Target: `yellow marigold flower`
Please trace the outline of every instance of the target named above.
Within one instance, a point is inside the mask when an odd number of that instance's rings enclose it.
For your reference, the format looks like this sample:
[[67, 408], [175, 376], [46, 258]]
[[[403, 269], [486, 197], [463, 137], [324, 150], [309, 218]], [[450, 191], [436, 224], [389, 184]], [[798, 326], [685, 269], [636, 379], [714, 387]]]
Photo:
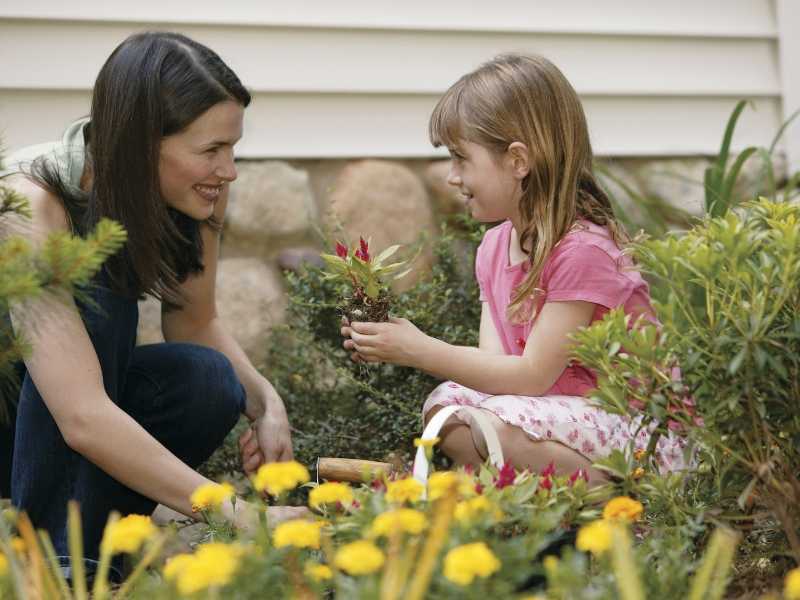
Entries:
[[24, 554], [27, 547], [25, 542], [20, 536], [15, 536], [10, 539], [10, 544], [13, 550], [18, 554]]
[[431, 448], [441, 441], [441, 437], [435, 437], [430, 439], [414, 438], [414, 446], [416, 447]]
[[443, 496], [451, 487], [456, 486], [459, 496], [464, 497], [469, 497], [475, 495], [474, 485], [470, 477], [462, 473], [451, 471], [442, 471], [431, 474], [428, 482], [428, 492], [430, 500], [435, 500]]
[[195, 512], [211, 508], [219, 508], [223, 501], [227, 500], [234, 495], [235, 491], [234, 487], [228, 483], [219, 484], [215, 483], [210, 483], [199, 486], [192, 494], [190, 500], [192, 504], [192, 508]]
[[1, 552], [0, 555], [0, 577], [4, 576], [8, 571], [9, 566], [7, 558]]
[[132, 514], [122, 518], [114, 523], [107, 525], [104, 534], [102, 544], [110, 553], [134, 553], [138, 551], [144, 542], [156, 534], [157, 529], [149, 516]]
[[557, 571], [559, 563], [559, 558], [553, 555], [549, 555], [544, 557], [543, 561], [543, 565], [545, 569], [548, 573], [553, 573]]
[[195, 558], [189, 554], [177, 554], [167, 560], [163, 570], [163, 575], [166, 580], [174, 580], [181, 571]]
[[491, 512], [495, 518], [502, 518], [502, 513], [484, 494], [470, 499], [458, 502], [455, 507], [454, 516], [459, 523], [465, 524], [474, 520], [480, 515]]
[[299, 485], [308, 482], [310, 478], [308, 471], [305, 466], [295, 461], [282, 462], [270, 463], [263, 465], [259, 468], [253, 481], [255, 488], [259, 491], [265, 491], [274, 496], [293, 489]]
[[320, 546], [320, 530], [323, 523], [310, 521], [303, 519], [294, 519], [278, 524], [273, 535], [273, 541], [276, 547], [280, 548], [287, 546], [291, 546], [299, 548], [313, 548], [318, 549]]
[[322, 505], [331, 504], [338, 502], [345, 506], [350, 505], [353, 501], [353, 495], [350, 487], [345, 484], [336, 482], [322, 483], [317, 487], [311, 490], [309, 497], [309, 505], [313, 508], [318, 508]]
[[788, 572], [785, 579], [784, 596], [787, 600], [800, 600], [800, 567], [792, 569]]
[[486, 578], [500, 569], [501, 563], [484, 542], [478, 542], [456, 547], [448, 552], [444, 560], [444, 576], [451, 581], [462, 586], [470, 585], [476, 576]]
[[633, 479], [638, 479], [642, 477], [645, 473], [645, 472], [644, 468], [640, 467], [638, 467], [633, 471], [632, 476]]
[[603, 520], [597, 520], [581, 527], [578, 532], [575, 545], [577, 549], [586, 552], [590, 552], [595, 555], [600, 555], [607, 551], [611, 545], [611, 529], [612, 525], [607, 521]]
[[603, 513], [603, 518], [609, 520], [622, 520], [630, 522], [638, 519], [641, 515], [643, 511], [643, 507], [641, 503], [626, 496], [620, 496], [609, 501], [604, 508]]
[[424, 486], [418, 481], [412, 477], [388, 482], [387, 485], [386, 500], [393, 503], [402, 503], [406, 501], [415, 502], [420, 499], [424, 490]]
[[366, 540], [361, 540], [344, 545], [337, 551], [334, 559], [337, 567], [351, 575], [361, 575], [373, 573], [383, 566], [385, 559], [383, 552], [371, 542]]
[[241, 546], [214, 542], [201, 545], [194, 555], [177, 555], [170, 560], [164, 568], [164, 577], [169, 580], [176, 580], [178, 591], [185, 596], [212, 587], [223, 586], [229, 583], [239, 567], [239, 560], [244, 551]]
[[332, 571], [329, 566], [313, 562], [307, 562], [304, 569], [306, 575], [312, 580], [317, 581], [329, 580], [333, 577]]
[[371, 531], [372, 535], [379, 536], [389, 536], [392, 532], [397, 530], [414, 535], [418, 535], [424, 530], [427, 525], [427, 519], [424, 513], [413, 509], [402, 508], [385, 512], [377, 516], [372, 524]]

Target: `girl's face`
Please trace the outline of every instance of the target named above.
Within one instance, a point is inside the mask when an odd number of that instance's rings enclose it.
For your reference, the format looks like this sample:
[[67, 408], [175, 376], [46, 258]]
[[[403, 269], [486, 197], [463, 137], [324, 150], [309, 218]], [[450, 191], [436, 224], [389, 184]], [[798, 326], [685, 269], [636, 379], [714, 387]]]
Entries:
[[216, 203], [226, 186], [236, 178], [233, 148], [242, 136], [244, 108], [235, 101], [223, 101], [211, 107], [182, 131], [162, 139], [160, 147], [159, 170], [159, 180], [162, 197], [169, 206], [199, 221], [206, 220], [213, 215]]
[[449, 148], [451, 156], [451, 166], [447, 181], [451, 185], [459, 189], [474, 219], [483, 222], [495, 222], [509, 219], [516, 220], [521, 189], [520, 179], [516, 177], [512, 162], [507, 155], [498, 157], [482, 145], [462, 140], [457, 146]]

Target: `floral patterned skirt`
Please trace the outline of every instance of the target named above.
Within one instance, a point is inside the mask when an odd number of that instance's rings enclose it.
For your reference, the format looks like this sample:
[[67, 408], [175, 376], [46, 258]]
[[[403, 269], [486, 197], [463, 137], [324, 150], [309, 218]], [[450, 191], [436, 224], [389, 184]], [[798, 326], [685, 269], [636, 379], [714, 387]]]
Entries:
[[[607, 457], [613, 449], [622, 449], [634, 441], [634, 450], [646, 449], [650, 436], [650, 431], [639, 428], [639, 420], [608, 413], [592, 405], [583, 397], [558, 395], [534, 397], [517, 395], [491, 395], [472, 390], [450, 380], [439, 385], [428, 397], [423, 408], [424, 415], [436, 406], [465, 405], [488, 410], [504, 422], [520, 428], [534, 441], [556, 441], [578, 452], [592, 462]], [[685, 469], [692, 464], [686, 457], [687, 440], [673, 434], [659, 438], [656, 450], [656, 460], [662, 473]], [[455, 418], [468, 423], [470, 418], [456, 413]]]

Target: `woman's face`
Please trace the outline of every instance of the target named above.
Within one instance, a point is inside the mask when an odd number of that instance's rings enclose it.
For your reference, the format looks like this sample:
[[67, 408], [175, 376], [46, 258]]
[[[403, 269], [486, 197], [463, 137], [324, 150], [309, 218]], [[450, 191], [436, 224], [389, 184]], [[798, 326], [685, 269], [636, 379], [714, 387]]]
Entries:
[[169, 206], [197, 220], [205, 220], [213, 215], [216, 203], [229, 183], [236, 179], [233, 148], [242, 135], [244, 108], [235, 101], [223, 101], [210, 108], [179, 133], [163, 138], [160, 145], [159, 180], [162, 197]]

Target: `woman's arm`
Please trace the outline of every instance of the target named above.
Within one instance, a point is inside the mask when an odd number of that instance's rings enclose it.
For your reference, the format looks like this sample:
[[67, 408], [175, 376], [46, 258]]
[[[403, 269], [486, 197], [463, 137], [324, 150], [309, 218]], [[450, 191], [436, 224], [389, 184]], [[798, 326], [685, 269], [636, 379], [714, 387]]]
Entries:
[[[293, 456], [290, 431], [285, 407], [282, 400], [269, 381], [256, 370], [240, 346], [222, 325], [217, 314], [215, 288], [219, 249], [219, 233], [204, 225], [202, 229], [204, 272], [189, 278], [181, 287], [187, 301], [182, 310], [162, 311], [162, 329], [166, 340], [172, 342], [189, 342], [213, 348], [223, 353], [231, 362], [236, 373], [246, 392], [246, 416], [254, 423], [260, 454], [249, 463], [247, 456], [243, 457], [245, 472], [250, 472], [265, 460], [270, 461], [290, 460]], [[215, 217], [222, 223], [227, 205], [228, 191], [227, 186], [215, 207]]]
[[[189, 497], [196, 488], [208, 480], [184, 464], [145, 430], [131, 417], [114, 404], [105, 392], [101, 367], [93, 346], [72, 298], [67, 295], [49, 292], [36, 299], [12, 306], [11, 315], [16, 330], [24, 334], [32, 345], [32, 351], [25, 361], [29, 373], [68, 446], [128, 487], [154, 500], [191, 517], [192, 513]], [[18, 183], [14, 186], [29, 198], [34, 219], [8, 233], [21, 233], [35, 244], [40, 244], [51, 232], [68, 230], [66, 216], [57, 198], [31, 183]]]
[[393, 319], [388, 323], [352, 323], [351, 328], [352, 348], [368, 361], [387, 362], [417, 368], [443, 379], [450, 379], [467, 387], [489, 394], [543, 395], [557, 380], [568, 364], [571, 342], [567, 336], [580, 328], [589, 325], [596, 304], [582, 301], [546, 302], [529, 336], [522, 356], [496, 355], [451, 345], [426, 335], [405, 319]]

